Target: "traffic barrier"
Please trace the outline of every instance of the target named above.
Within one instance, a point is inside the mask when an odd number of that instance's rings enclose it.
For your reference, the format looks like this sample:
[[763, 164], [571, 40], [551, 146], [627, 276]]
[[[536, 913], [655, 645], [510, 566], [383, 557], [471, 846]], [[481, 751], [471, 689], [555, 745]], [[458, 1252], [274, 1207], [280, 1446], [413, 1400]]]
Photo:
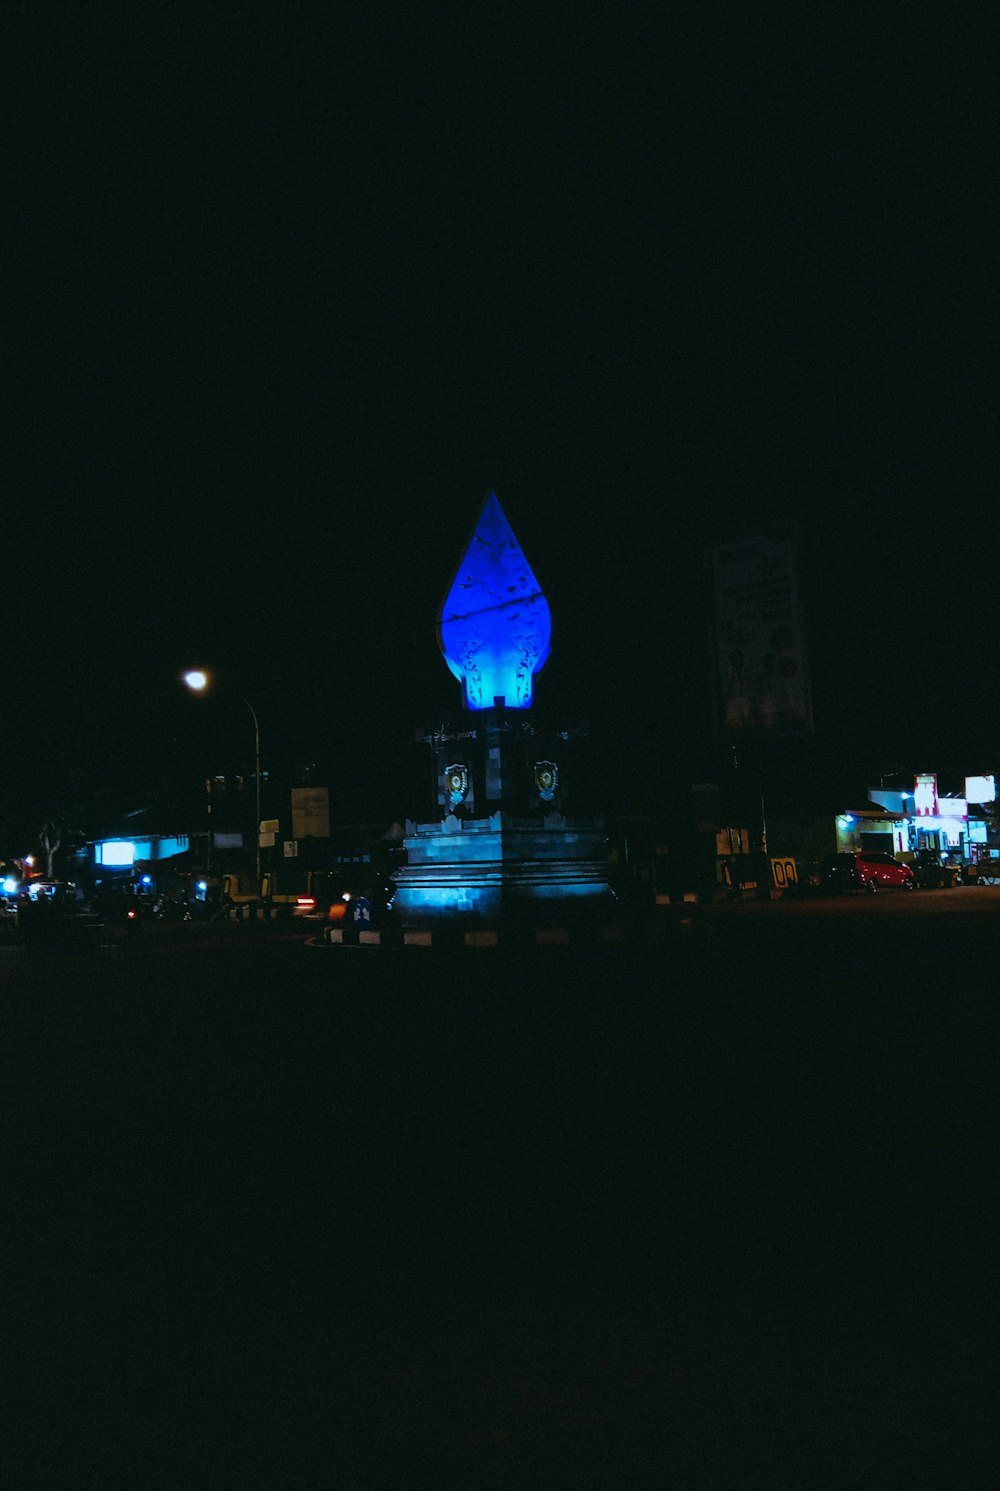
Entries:
[[[622, 944], [636, 939], [624, 924], [614, 923], [598, 927], [579, 925], [570, 927], [462, 930], [453, 926], [436, 929], [414, 929], [390, 934], [375, 930], [357, 932], [339, 927], [327, 927], [306, 942], [309, 947], [345, 946], [383, 948], [402, 947], [427, 948], [439, 951], [455, 951], [461, 949], [518, 949], [595, 946], [601, 944]], [[692, 904], [677, 908], [685, 914], [672, 919], [674, 925], [684, 928], [691, 926], [695, 909]]]

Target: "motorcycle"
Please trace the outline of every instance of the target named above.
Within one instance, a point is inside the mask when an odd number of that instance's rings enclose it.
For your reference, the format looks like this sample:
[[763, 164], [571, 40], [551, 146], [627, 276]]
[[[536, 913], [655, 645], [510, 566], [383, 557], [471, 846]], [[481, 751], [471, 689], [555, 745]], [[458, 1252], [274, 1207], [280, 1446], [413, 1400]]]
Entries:
[[160, 896], [154, 902], [152, 909], [153, 917], [158, 920], [175, 921], [189, 921], [193, 918], [190, 908], [186, 901], [180, 902], [169, 896]]

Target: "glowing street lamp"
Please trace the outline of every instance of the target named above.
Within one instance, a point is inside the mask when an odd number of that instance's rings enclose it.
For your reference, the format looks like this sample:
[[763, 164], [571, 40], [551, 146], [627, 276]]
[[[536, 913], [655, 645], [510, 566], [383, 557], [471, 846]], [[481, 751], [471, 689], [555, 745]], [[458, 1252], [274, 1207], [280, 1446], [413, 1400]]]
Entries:
[[[254, 725], [255, 775], [255, 827], [254, 831], [256, 878], [257, 894], [260, 895], [261, 877], [260, 850], [260, 827], [261, 817], [260, 794], [260, 729], [257, 715], [253, 707], [245, 697], [239, 696], [240, 700], [249, 711]], [[196, 693], [203, 693], [208, 689], [211, 677], [202, 670], [196, 669], [186, 672], [182, 677], [182, 681], [189, 690]]]

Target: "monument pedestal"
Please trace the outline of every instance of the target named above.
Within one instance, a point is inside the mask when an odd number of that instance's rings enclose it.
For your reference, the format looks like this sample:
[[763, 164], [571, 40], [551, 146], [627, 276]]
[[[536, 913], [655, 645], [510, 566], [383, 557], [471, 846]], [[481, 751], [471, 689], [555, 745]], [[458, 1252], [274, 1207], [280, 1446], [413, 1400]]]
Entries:
[[562, 807], [579, 730], [556, 729], [537, 717], [497, 707], [420, 735], [434, 755], [439, 821], [407, 822], [404, 844], [409, 862], [394, 875], [397, 886], [392, 905], [405, 928], [427, 927], [446, 921], [487, 928], [512, 925], [552, 926], [610, 911], [616, 903], [608, 880], [608, 843], [602, 819], [565, 817]]
[[532, 926], [552, 926], [610, 912], [615, 902], [608, 880], [607, 839], [599, 820], [568, 821], [555, 812], [533, 821], [499, 810], [484, 818], [459, 818], [452, 814], [440, 822], [405, 825], [408, 864], [397, 872], [393, 906], [404, 927], [432, 927], [445, 921], [463, 924], [470, 929], [521, 923]]

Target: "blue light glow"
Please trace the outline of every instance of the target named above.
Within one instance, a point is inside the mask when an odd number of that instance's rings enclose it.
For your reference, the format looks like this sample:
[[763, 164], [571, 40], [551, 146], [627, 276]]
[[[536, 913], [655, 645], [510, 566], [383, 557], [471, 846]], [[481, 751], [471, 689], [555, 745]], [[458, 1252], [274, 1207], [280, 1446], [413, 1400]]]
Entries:
[[100, 862], [106, 867], [127, 867], [133, 865], [135, 858], [135, 844], [130, 841], [106, 841], [100, 847]]
[[152, 877], [149, 875], [143, 875], [141, 878], [141, 883], [144, 885], [148, 885], [152, 883]]
[[2, 883], [3, 892], [9, 895], [16, 894], [18, 887], [18, 881], [11, 877], [6, 877]]
[[551, 621], [548, 604], [494, 493], [488, 493], [469, 547], [460, 563], [439, 618], [438, 641], [448, 667], [463, 686], [463, 704], [473, 710], [492, 708], [497, 700], [508, 708], [526, 709], [531, 706], [533, 675], [542, 669], [550, 651]]

